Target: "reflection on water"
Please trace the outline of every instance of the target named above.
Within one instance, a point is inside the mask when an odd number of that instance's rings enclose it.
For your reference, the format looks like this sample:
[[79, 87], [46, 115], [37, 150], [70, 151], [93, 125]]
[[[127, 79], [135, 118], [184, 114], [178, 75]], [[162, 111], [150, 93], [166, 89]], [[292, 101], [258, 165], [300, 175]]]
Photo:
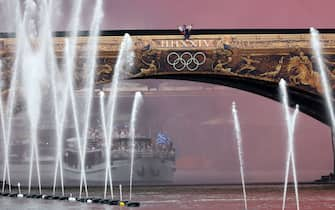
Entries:
[[[240, 186], [180, 186], [176, 187], [149, 187], [151, 188], [136, 187], [133, 195], [133, 199], [142, 203], [140, 209], [149, 210], [201, 209], [212, 210], [220, 210], [224, 209], [231, 210], [240, 210], [244, 207], [243, 203], [242, 190]], [[126, 209], [120, 207], [97, 204], [85, 204], [77, 202], [73, 203], [62, 201], [53, 201], [24, 199], [17, 199], [0, 197], [1, 210], [40, 210], [44, 209], [53, 210], [57, 210], [61, 209], [68, 210], [82, 209], [87, 210], [93, 210], [113, 209], [111, 210]], [[306, 185], [301, 187], [301, 209], [308, 210], [326, 210], [335, 208], [335, 186], [327, 185], [322, 186], [316, 185]], [[269, 209], [274, 210], [281, 210], [282, 194], [282, 185], [268, 186], [262, 186], [247, 186], [248, 194], [248, 209], [267, 210]], [[296, 209], [295, 205], [293, 187], [290, 185], [287, 200], [287, 210]], [[98, 197], [102, 197], [103, 192], [103, 188], [96, 188], [92, 193]], [[128, 198], [129, 194], [125, 191], [124, 198]], [[66, 189], [68, 193], [72, 189]]]

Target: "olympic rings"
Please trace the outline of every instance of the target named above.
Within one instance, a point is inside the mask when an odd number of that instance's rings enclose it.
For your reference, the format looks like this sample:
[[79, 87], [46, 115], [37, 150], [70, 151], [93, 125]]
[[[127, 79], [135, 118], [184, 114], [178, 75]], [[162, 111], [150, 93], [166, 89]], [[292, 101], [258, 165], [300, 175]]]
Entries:
[[186, 68], [190, 71], [194, 71], [196, 70], [202, 65], [206, 62], [206, 57], [205, 53], [201, 52], [197, 52], [193, 55], [189, 52], [185, 52], [180, 55], [176, 52], [172, 52], [168, 54], [167, 59], [168, 64], [172, 66], [176, 71], [181, 71], [185, 69]]

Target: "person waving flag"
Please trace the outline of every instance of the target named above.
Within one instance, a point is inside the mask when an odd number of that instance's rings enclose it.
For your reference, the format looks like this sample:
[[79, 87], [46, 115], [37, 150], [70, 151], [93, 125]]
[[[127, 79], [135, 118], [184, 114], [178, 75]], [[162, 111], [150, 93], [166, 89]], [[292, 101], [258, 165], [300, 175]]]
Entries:
[[156, 140], [156, 144], [163, 145], [165, 145], [169, 144], [170, 140], [168, 136], [162, 132], [159, 132], [157, 135]]

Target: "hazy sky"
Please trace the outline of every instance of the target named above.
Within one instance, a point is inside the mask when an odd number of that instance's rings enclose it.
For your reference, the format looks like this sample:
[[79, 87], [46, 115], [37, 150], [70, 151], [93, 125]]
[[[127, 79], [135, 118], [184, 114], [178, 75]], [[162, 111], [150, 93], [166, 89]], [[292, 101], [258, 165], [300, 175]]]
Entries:
[[[333, 9], [335, 6], [335, 2], [331, 0], [314, 1], [308, 0], [229, 0], [209, 0], [205, 1], [195, 0], [104, 0], [104, 20], [102, 26], [103, 30], [132, 29], [175, 29], [179, 24], [192, 23], [196, 29], [212, 29], [275, 28], [308, 28], [312, 26], [318, 28], [335, 28], [335, 23], [333, 20]], [[62, 19], [58, 25], [57, 30], [65, 30], [70, 14], [73, 0], [55, 1], [55, 3], [63, 5], [59, 9], [55, 10]], [[9, 8], [8, 4], [13, 4], [13, 0], [0, 0], [1, 20], [0, 30], [4, 31], [6, 20], [10, 19], [14, 19], [14, 12]], [[82, 22], [81, 29], [87, 30], [89, 25], [95, 0], [85, 0], [84, 11], [82, 18]]]
[[218, 29], [235, 28], [307, 28], [312, 26], [320, 28], [334, 28], [335, 24], [333, 20], [333, 9], [335, 6], [335, 2], [331, 0], [314, 1], [308, 0], [231, 0], [209, 0], [205, 1], [197, 0], [171, 0], [167, 1], [147, 0], [105, 0], [105, 14], [104, 29], [132, 28], [157, 29], [165, 28], [172, 29], [178, 25], [184, 23], [190, 23], [194, 24], [195, 28], [214, 28]]

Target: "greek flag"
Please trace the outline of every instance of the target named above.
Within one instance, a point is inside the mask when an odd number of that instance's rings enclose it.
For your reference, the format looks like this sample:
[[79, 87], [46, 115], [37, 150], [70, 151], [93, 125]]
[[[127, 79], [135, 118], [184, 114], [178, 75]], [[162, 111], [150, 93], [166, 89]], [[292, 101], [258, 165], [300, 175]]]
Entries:
[[157, 135], [156, 142], [156, 144], [168, 144], [170, 140], [169, 139], [167, 135], [161, 132], [160, 131]]

